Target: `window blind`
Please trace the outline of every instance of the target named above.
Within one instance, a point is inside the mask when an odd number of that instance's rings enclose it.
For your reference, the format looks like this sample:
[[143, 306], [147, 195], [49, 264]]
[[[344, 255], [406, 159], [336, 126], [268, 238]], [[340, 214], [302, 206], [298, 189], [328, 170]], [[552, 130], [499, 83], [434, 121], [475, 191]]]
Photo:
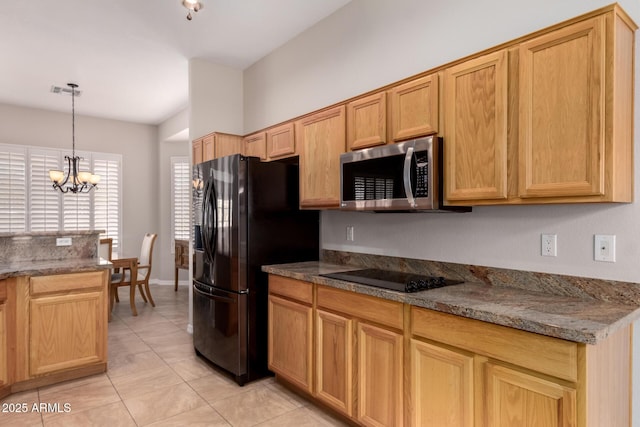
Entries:
[[190, 206], [191, 170], [188, 157], [176, 156], [171, 158], [172, 184], [171, 188], [172, 206], [172, 242], [171, 247], [174, 248], [176, 239], [185, 240], [189, 240], [190, 234], [190, 216], [189, 218]]
[[69, 193], [63, 194], [53, 189], [48, 173], [50, 169], [60, 169], [65, 171], [69, 167], [63, 156], [72, 154], [65, 150], [47, 149], [38, 147], [4, 144], [0, 144], [0, 232], [43, 231], [94, 229], [105, 230], [103, 237], [113, 238], [113, 253], [118, 253], [121, 243], [121, 218], [122, 214], [121, 177], [122, 155], [89, 152], [75, 153], [84, 159], [80, 162], [80, 170], [90, 170], [102, 176], [96, 192], [77, 194]]

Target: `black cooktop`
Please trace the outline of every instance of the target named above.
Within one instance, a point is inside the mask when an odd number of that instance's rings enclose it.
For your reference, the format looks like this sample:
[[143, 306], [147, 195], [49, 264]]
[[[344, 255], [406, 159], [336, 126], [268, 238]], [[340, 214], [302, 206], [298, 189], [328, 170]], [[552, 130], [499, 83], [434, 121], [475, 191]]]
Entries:
[[361, 269], [334, 273], [323, 274], [320, 276], [341, 280], [404, 292], [415, 292], [443, 287], [462, 283], [462, 281], [449, 279], [443, 277], [433, 276], [428, 276], [412, 273], [408, 273], [395, 271], [374, 269]]

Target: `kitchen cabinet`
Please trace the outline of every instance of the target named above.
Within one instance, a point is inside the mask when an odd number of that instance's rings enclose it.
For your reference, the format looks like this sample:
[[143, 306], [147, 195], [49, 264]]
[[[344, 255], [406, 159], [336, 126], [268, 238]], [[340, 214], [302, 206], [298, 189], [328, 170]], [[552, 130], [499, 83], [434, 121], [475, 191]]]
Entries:
[[258, 132], [243, 138], [243, 155], [248, 156], [258, 157], [263, 160], [267, 160], [266, 147], [266, 132]]
[[633, 43], [636, 26], [618, 6], [613, 6], [538, 33], [508, 47], [457, 64], [444, 70], [443, 126], [444, 148], [444, 194], [447, 204], [457, 205], [569, 203], [592, 202], [631, 202], [633, 197]]
[[224, 157], [229, 155], [238, 154], [242, 153], [242, 144], [243, 140], [241, 136], [221, 133], [216, 132], [214, 135], [215, 157], [216, 158]]
[[276, 276], [270, 276], [269, 283], [268, 316], [268, 364], [270, 370], [308, 393], [312, 393], [312, 347], [313, 343], [312, 320], [312, 284]]
[[91, 272], [32, 277], [30, 281], [28, 350], [25, 355], [29, 358], [29, 376], [34, 377], [67, 369], [80, 367], [89, 364], [106, 363], [107, 353], [107, 327], [108, 311], [107, 270], [103, 272]]
[[271, 160], [293, 156], [297, 154], [295, 142], [295, 127], [294, 122], [289, 122], [284, 124], [271, 128], [266, 131], [267, 145], [267, 155], [270, 161]]
[[299, 151], [300, 183], [300, 208], [335, 208], [339, 207], [340, 183], [340, 154], [345, 153], [345, 106], [341, 105], [304, 117], [296, 122], [296, 145]]
[[202, 138], [199, 138], [192, 141], [192, 161], [194, 165], [198, 164], [203, 162], [203, 147]]
[[412, 425], [435, 426], [518, 426], [539, 427], [552, 425], [565, 427], [575, 426], [630, 425], [629, 409], [630, 388], [619, 386], [628, 383], [631, 366], [631, 327], [624, 328], [595, 345], [576, 343], [416, 307], [411, 307], [411, 370], [410, 407]]
[[444, 192], [445, 198], [451, 205], [460, 200], [466, 203], [476, 200], [503, 200], [507, 198], [507, 135], [508, 93], [508, 51], [502, 50], [467, 61], [445, 70], [444, 75], [444, 99], [443, 103], [444, 119]]
[[13, 376], [14, 387], [22, 390], [106, 371], [107, 365], [107, 327], [109, 302], [108, 287], [108, 270], [39, 276], [22, 276], [17, 278], [16, 291], [15, 335], [16, 355]]
[[0, 280], [0, 399], [9, 393], [9, 371], [10, 367], [9, 348], [8, 334], [9, 324], [9, 315], [8, 286], [8, 280]]
[[315, 393], [318, 399], [349, 417], [353, 417], [353, 347], [354, 343], [353, 328], [354, 321], [347, 317], [319, 309], [316, 312], [316, 384]]
[[575, 197], [580, 201], [632, 201], [632, 147], [633, 51], [634, 29], [616, 10], [575, 23], [520, 44], [519, 195], [524, 199], [553, 197], [568, 201]]
[[[403, 307], [401, 303], [318, 285], [316, 291], [317, 304], [316, 371], [316, 394], [317, 398], [364, 425], [386, 426], [403, 425]], [[352, 376], [353, 372], [358, 372], [354, 381]], [[357, 407], [357, 412], [353, 414], [353, 407]], [[351, 331], [356, 331], [355, 339]], [[355, 354], [350, 354], [355, 347]], [[354, 390], [353, 381], [357, 385]]]
[[347, 122], [347, 143], [348, 149], [353, 150], [386, 144], [387, 138], [387, 105], [386, 100], [388, 95], [383, 91], [378, 93], [357, 99], [346, 104]]
[[215, 156], [215, 134], [208, 134], [202, 138], [202, 161], [207, 161], [212, 160]]
[[389, 91], [390, 106], [391, 132], [390, 140], [395, 142], [439, 132], [439, 107], [438, 103], [439, 91], [438, 83], [439, 79], [438, 73], [430, 74], [393, 87]]

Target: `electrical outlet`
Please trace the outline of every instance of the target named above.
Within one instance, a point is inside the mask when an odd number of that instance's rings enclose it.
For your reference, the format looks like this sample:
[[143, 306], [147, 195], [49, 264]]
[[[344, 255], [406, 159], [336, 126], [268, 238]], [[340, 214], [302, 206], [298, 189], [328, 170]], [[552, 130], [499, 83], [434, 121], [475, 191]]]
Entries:
[[352, 226], [347, 226], [346, 229], [346, 240], [349, 241], [354, 241], [354, 227]]
[[594, 235], [594, 261], [612, 262], [616, 262], [616, 256], [615, 245], [616, 235]]
[[56, 238], [56, 246], [71, 246], [72, 244], [72, 238], [70, 237], [59, 237], [61, 238]]
[[554, 257], [557, 256], [557, 234], [541, 234], [541, 256], [550, 256]]

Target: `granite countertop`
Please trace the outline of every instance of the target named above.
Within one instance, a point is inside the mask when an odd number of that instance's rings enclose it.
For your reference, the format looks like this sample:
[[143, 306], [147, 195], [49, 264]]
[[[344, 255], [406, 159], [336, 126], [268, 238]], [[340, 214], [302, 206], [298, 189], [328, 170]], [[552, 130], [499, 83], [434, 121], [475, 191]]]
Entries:
[[640, 316], [640, 308], [636, 305], [631, 305], [570, 296], [554, 295], [515, 288], [488, 285], [481, 282], [468, 282], [442, 288], [412, 293], [405, 293], [323, 277], [319, 275], [324, 274], [366, 268], [349, 265], [340, 265], [314, 261], [297, 263], [263, 266], [262, 270], [269, 273], [409, 304], [469, 318], [581, 343], [594, 344], [602, 340], [618, 329], [628, 325]]
[[35, 261], [17, 261], [0, 264], [0, 280], [12, 277], [23, 276], [33, 276], [90, 271], [94, 271], [98, 269], [107, 269], [111, 268], [111, 262], [102, 258], [82, 258], [78, 259], [57, 260]]

